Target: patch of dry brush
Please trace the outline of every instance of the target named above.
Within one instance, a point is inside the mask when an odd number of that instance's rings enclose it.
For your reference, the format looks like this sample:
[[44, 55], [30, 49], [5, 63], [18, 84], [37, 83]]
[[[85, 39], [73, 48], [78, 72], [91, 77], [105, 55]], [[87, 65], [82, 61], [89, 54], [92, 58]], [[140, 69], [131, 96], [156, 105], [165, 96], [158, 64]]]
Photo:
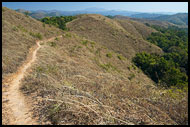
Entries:
[[[53, 41], [57, 46], [53, 46], [48, 43], [44, 43], [42, 48], [38, 53], [38, 59], [31, 72], [24, 81], [21, 88], [25, 94], [36, 102], [33, 106], [34, 114], [38, 114], [40, 116], [40, 120], [45, 121], [51, 121], [51, 124], [109, 124], [135, 124], [139, 125], [144, 124], [180, 124], [180, 121], [185, 120], [187, 114], [186, 113], [187, 105], [181, 105], [185, 99], [176, 101], [166, 94], [160, 94], [166, 91], [156, 87], [152, 81], [138, 69], [126, 58], [122, 60], [118, 58], [118, 54], [113, 51], [108, 49], [96, 42], [82, 38], [74, 34], [67, 32], [62, 38]], [[101, 67], [101, 65], [109, 64], [113, 65], [107, 69]], [[175, 117], [175, 112], [185, 115], [184, 117]], [[111, 58], [105, 55], [111, 52], [113, 54]], [[135, 75], [131, 80], [128, 79], [132, 74]], [[183, 108], [183, 111], [178, 111], [179, 108]]]

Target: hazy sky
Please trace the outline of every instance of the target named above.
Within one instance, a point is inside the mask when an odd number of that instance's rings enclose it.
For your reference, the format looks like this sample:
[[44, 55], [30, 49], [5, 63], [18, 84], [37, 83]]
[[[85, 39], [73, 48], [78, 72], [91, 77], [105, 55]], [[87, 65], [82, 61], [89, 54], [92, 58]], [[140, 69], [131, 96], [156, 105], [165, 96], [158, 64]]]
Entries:
[[93, 7], [102, 8], [109, 10], [124, 10], [128, 11], [145, 12], [188, 12], [188, 2], [2, 2], [2, 5], [12, 9], [17, 9], [36, 10], [54, 10], [52, 9], [68, 11], [82, 10], [84, 9]]

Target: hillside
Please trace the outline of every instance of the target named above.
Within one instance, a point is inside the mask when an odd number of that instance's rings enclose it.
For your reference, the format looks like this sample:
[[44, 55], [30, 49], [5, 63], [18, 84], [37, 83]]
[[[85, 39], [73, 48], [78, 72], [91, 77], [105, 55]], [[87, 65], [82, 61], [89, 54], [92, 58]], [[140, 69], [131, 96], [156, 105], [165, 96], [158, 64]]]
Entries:
[[163, 14], [159, 14], [149, 13], [141, 13], [139, 14], [135, 14], [130, 16], [130, 17], [135, 18], [154, 18], [160, 16], [164, 15]]
[[35, 40], [40, 39], [48, 38], [54, 36], [58, 34], [61, 34], [61, 30], [54, 27], [51, 27], [47, 25], [44, 25], [40, 22], [30, 17], [25, 16], [24, 14], [18, 13], [5, 7], [3, 7], [2, 14], [2, 25], [3, 23], [2, 32], [2, 37], [3, 35], [2, 44], [2, 74], [3, 76], [15, 72], [16, 69], [17, 71], [17, 67], [20, 66], [25, 59], [30, 47], [31, 48], [34, 44], [35, 46]]
[[[17, 92], [24, 97], [24, 101], [28, 106], [32, 114], [31, 118], [35, 119], [38, 124], [63, 125], [74, 125], [78, 124], [85, 125], [93, 125], [97, 124], [102, 125], [120, 124], [125, 125], [166, 125], [187, 124], [188, 119], [187, 102], [187, 94], [182, 94], [178, 91], [171, 89], [166, 89], [159, 86], [154, 82], [138, 68], [133, 64], [132, 59], [136, 53], [143, 52], [161, 54], [164, 52], [158, 47], [144, 39], [152, 33], [157, 31], [141, 23], [132, 20], [110, 19], [101, 15], [91, 14], [79, 15], [77, 18], [66, 24], [68, 30], [64, 31], [40, 22], [32, 18], [3, 7], [3, 44], [3, 53], [2, 58], [3, 77], [13, 73], [22, 65], [28, 55], [29, 49], [35, 45], [38, 39], [38, 50], [36, 50], [36, 60], [31, 65], [30, 69], [27, 70], [20, 82]], [[9, 105], [10, 109], [7, 109], [4, 105], [14, 100], [14, 96], [11, 100], [6, 100], [5, 96], [9, 96], [6, 91], [1, 91], [3, 92], [3, 109], [2, 119], [3, 124], [9, 124], [11, 110], [18, 109], [13, 106]], [[27, 118], [22, 120], [26, 122]], [[5, 84], [2, 84], [6, 89]], [[11, 92], [15, 93], [14, 89]], [[18, 97], [16, 100], [19, 101]]]
[[153, 18], [149, 18], [151, 19], [163, 21], [167, 21], [177, 25], [188, 26], [188, 13], [177, 13], [179, 14], [169, 15], [165, 15]]
[[[132, 33], [138, 32], [141, 36], [145, 36], [147, 35], [143, 35], [142, 30], [139, 29], [141, 28], [135, 28], [134, 31], [128, 32], [131, 31], [121, 26], [118, 22], [105, 17], [97, 14], [89, 14], [87, 15], [79, 15], [77, 19], [71, 22], [69, 22], [67, 26], [70, 30], [72, 32], [76, 33], [81, 36], [91, 40], [99, 43], [107, 48], [119, 53], [123, 54], [126, 58], [130, 59], [131, 58], [138, 52], [147, 51], [145, 52], [154, 53], [161, 53], [162, 51], [161, 49], [154, 45], [152, 45], [143, 39], [142, 39]], [[146, 26], [142, 24], [140, 25], [149, 30], [151, 29], [147, 27]], [[134, 25], [134, 22], [129, 22]], [[139, 25], [137, 22], [133, 27], [138, 24]]]
[[169, 23], [171, 22], [163, 21], [155, 20], [140, 18], [132, 18], [125, 16], [118, 15], [113, 18], [118, 19], [128, 19], [139, 22], [144, 24], [155, 25], [163, 27], [173, 26], [176, 24]]

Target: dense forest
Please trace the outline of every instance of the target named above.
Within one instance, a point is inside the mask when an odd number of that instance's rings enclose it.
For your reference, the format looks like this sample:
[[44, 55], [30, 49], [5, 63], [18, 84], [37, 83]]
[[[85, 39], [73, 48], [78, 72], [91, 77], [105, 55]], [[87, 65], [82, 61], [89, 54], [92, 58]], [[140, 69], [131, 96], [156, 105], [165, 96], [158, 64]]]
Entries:
[[46, 17], [40, 20], [46, 24], [54, 25], [55, 26], [63, 30], [67, 30], [66, 25], [66, 23], [71, 21], [77, 17], [75, 16], [62, 16], [58, 17], [59, 16], [55, 17]]
[[155, 54], [149, 54], [144, 52], [136, 54], [136, 55], [133, 59], [134, 64], [143, 70], [145, 74], [146, 74], [155, 82], [167, 87], [174, 86], [178, 87], [179, 88], [184, 88], [184, 86], [187, 86], [188, 82], [188, 33], [188, 29], [173, 27], [164, 28], [157, 26], [150, 26], [152, 27], [158, 31], [159, 32], [153, 33], [146, 39], [150, 42], [158, 46], [163, 49], [164, 53], [163, 55]]

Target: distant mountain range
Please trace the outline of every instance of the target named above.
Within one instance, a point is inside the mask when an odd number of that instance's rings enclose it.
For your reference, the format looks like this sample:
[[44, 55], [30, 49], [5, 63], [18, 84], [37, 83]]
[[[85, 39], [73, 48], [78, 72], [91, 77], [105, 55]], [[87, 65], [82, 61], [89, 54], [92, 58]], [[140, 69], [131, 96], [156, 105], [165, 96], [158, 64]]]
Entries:
[[148, 19], [156, 20], [165, 21], [171, 22], [171, 23], [179, 25], [188, 25], [188, 13], [176, 13], [178, 14], [170, 15], [163, 15], [156, 17], [149, 17]]
[[[117, 15], [128, 16], [132, 18], [139, 18], [155, 20], [166, 21], [170, 22], [177, 25], [182, 25], [187, 26], [188, 24], [188, 13], [177, 13], [165, 12], [149, 13], [145, 13], [129, 11], [115, 10], [106, 10], [102, 8], [87, 8], [87, 9], [75, 11], [69, 11], [51, 10], [43, 10], [29, 11], [29, 15], [34, 18], [36, 19], [40, 19], [49, 16], [49, 17], [54, 16], [67, 16], [71, 15], [86, 14], [100, 14], [105, 16], [108, 15], [113, 16]], [[28, 10], [18, 9], [15, 11], [23, 13], [27, 11]]]
[[[89, 8], [82, 10], [72, 11], [68, 11], [52, 10], [39, 10], [33, 11], [31, 10], [29, 15], [33, 17], [33, 18], [37, 18], [38, 19], [43, 18], [47, 16], [66, 16], [70, 15], [87, 14], [93, 14], [91, 13], [95, 14], [108, 15], [114, 16], [116, 15], [131, 16], [137, 18], [154, 17], [164, 15], [164, 14], [160, 12], [161, 13], [153, 13], [155, 14], [149, 13], [145, 13], [129, 11], [115, 10], [106, 10], [102, 8], [98, 8], [92, 7], [94, 8]], [[24, 12], [28, 10], [18, 9], [15, 11], [19, 12], [23, 13]], [[169, 13], [165, 13], [167, 14], [171, 14], [171, 13], [167, 12]], [[175, 13], [172, 13], [172, 15], [173, 14]], [[143, 13], [143, 17], [142, 15]]]

